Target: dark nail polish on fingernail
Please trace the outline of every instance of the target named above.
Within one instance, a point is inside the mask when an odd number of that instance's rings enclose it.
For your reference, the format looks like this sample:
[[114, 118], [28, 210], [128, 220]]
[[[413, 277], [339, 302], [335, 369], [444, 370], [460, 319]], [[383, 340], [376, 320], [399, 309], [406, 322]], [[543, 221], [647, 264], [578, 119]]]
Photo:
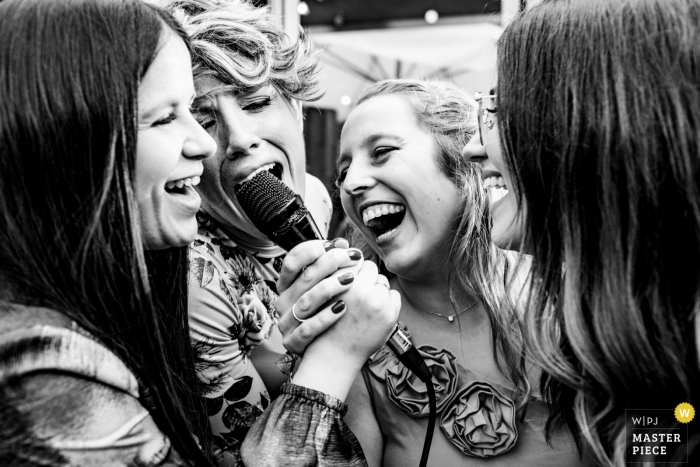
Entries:
[[354, 276], [353, 273], [347, 273], [338, 277], [339, 282], [343, 285], [346, 285], [350, 283], [354, 280]]
[[355, 261], [361, 259], [362, 257], [362, 253], [358, 250], [350, 249], [352, 250], [348, 250], [348, 255], [350, 258], [350, 259]]
[[344, 302], [342, 300], [337, 302], [331, 307], [332, 312], [335, 314], [337, 314], [341, 312], [345, 309], [346, 306]]
[[326, 252], [327, 251], [336, 247], [335, 242], [336, 241], [327, 241], [323, 243], [323, 246]]

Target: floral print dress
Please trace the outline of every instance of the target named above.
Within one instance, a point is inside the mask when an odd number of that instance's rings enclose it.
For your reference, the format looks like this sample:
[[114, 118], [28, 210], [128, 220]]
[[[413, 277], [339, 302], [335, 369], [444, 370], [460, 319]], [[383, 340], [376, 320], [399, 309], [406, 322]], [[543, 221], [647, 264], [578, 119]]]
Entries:
[[[197, 358], [196, 362], [199, 379], [203, 383], [208, 414], [216, 445], [219, 464], [225, 466], [239, 464], [239, 447], [253, 422], [271, 402], [268, 390], [250, 358], [252, 350], [270, 336], [275, 329], [278, 317], [273, 305], [277, 295], [275, 282], [284, 256], [273, 258], [259, 258], [241, 249], [205, 213], [198, 216], [199, 233], [190, 248], [189, 310], [191, 335]], [[279, 371], [290, 374], [294, 361], [292, 355], [280, 355]]]
[[[190, 330], [197, 359], [197, 372], [203, 388], [220, 466], [240, 465], [240, 446], [250, 427], [270, 404], [272, 395], [276, 395], [293, 370], [297, 357], [286, 352], [282, 345], [274, 303], [278, 296], [276, 285], [285, 255], [284, 250], [272, 244], [240, 213], [232, 213], [230, 218], [220, 219], [201, 211], [197, 216], [199, 228], [195, 241], [190, 245], [190, 274], [188, 300]], [[306, 173], [305, 203], [322, 233], [327, 234], [332, 212], [332, 203], [323, 182]], [[259, 236], [260, 243], [236, 238], [238, 228], [245, 235]], [[231, 219], [238, 219], [235, 227], [225, 223]]]

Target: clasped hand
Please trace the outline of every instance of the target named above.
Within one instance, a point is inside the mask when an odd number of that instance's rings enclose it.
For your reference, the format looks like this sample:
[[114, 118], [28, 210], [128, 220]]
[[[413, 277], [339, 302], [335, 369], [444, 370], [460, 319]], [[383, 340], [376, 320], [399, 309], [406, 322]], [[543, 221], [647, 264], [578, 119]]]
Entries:
[[397, 291], [390, 290], [387, 278], [379, 273], [376, 265], [370, 261], [364, 261], [360, 250], [348, 248], [348, 241], [341, 238], [331, 242], [317, 240], [303, 243], [291, 250], [285, 258], [278, 283], [279, 297], [274, 305], [280, 314], [279, 327], [284, 337], [283, 344], [291, 353], [304, 354], [304, 361], [314, 360], [320, 367], [344, 368], [350, 371], [357, 371], [370, 355], [386, 341], [394, 328], [400, 308], [400, 296]]

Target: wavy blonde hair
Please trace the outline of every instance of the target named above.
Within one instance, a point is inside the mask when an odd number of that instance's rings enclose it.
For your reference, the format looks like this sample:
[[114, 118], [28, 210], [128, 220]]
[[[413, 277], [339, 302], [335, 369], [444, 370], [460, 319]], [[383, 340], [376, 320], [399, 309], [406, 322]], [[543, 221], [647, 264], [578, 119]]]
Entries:
[[[507, 260], [505, 254], [491, 242], [491, 220], [488, 194], [484, 188], [479, 164], [467, 161], [461, 154], [462, 149], [478, 131], [476, 102], [453, 83], [437, 80], [392, 79], [379, 82], [364, 92], [357, 102], [358, 106], [374, 97], [398, 94], [407, 98], [420, 125], [433, 136], [437, 150], [435, 156], [442, 171], [459, 189], [461, 213], [455, 224], [454, 236], [451, 246], [443, 260], [445, 277], [449, 285], [481, 299], [489, 313], [496, 362], [523, 395], [522, 401], [526, 401], [530, 386], [525, 374], [521, 353], [521, 341], [520, 332], [512, 306], [506, 295]], [[352, 244], [361, 249], [367, 258], [379, 263], [379, 258], [356, 227], [349, 223], [348, 235]]]
[[300, 30], [299, 40], [291, 42], [282, 29], [276, 24], [268, 8], [259, 8], [244, 0], [176, 0], [167, 7], [190, 36], [193, 49], [194, 77], [211, 76], [241, 92], [254, 92], [271, 82], [287, 99], [303, 101], [316, 101], [323, 95], [318, 82], [318, 52], [313, 49], [304, 31]]

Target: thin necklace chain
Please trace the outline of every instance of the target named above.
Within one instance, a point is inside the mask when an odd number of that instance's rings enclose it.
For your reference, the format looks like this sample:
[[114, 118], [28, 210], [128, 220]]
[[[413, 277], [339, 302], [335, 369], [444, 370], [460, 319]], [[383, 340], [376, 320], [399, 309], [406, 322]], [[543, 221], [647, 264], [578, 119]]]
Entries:
[[[427, 310], [419, 306], [411, 300], [405, 292], [403, 295], [410, 304], [419, 310], [429, 314], [435, 315], [441, 317], [448, 319], [449, 322], [453, 322], [455, 317], [470, 309], [480, 301], [478, 299], [463, 309], [459, 311], [455, 311], [452, 315], [446, 315], [439, 313]], [[451, 289], [450, 292], [450, 300], [454, 310], [456, 310], [456, 306], [454, 298]]]
[[[417, 309], [426, 313], [446, 318], [453, 323], [454, 317], [468, 310], [476, 305], [479, 301], [478, 299], [473, 303], [460, 311], [452, 315], [445, 315], [435, 312], [430, 311], [420, 307], [416, 304], [404, 293], [401, 295], [406, 298], [407, 301]], [[457, 320], [459, 328], [460, 344], [463, 365], [468, 367], [465, 355], [461, 327], [461, 322]], [[502, 385], [504, 384], [470, 368], [470, 371], [480, 376], [486, 380], [498, 385]], [[450, 298], [453, 308], [456, 308], [456, 306], [453, 295], [450, 289]]]

